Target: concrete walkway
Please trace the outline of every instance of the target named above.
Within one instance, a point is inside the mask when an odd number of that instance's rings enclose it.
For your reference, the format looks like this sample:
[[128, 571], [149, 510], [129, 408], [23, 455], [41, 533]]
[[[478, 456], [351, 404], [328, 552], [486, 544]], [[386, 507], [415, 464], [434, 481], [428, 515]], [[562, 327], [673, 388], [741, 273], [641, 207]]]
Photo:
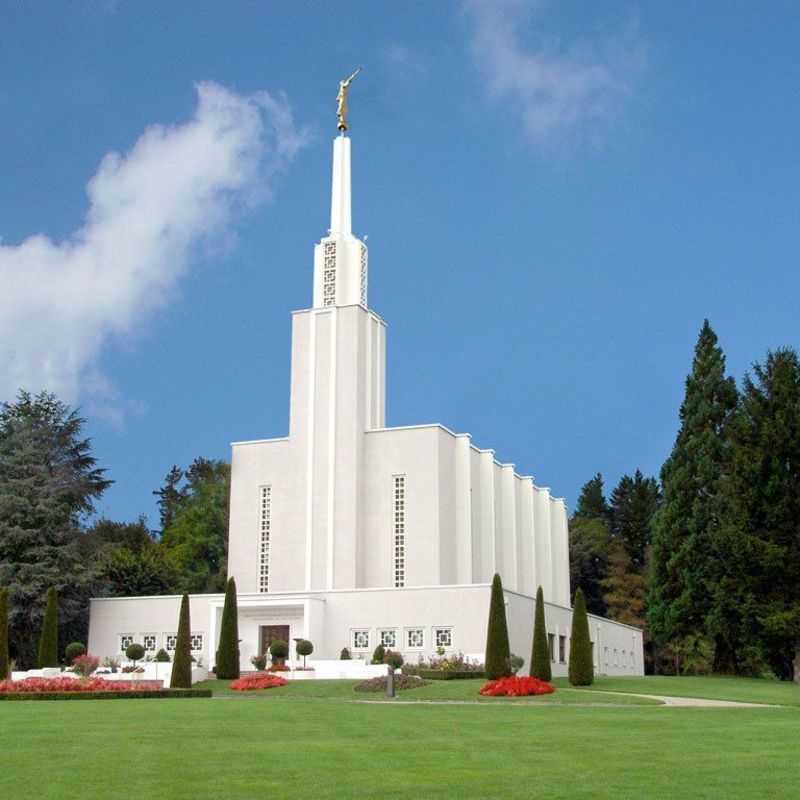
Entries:
[[591, 691], [604, 694], [623, 696], [630, 696], [660, 700], [665, 706], [676, 707], [731, 707], [754, 708], [778, 708], [778, 705], [737, 701], [710, 699], [704, 698], [679, 697], [625, 692], [618, 692], [592, 689]]

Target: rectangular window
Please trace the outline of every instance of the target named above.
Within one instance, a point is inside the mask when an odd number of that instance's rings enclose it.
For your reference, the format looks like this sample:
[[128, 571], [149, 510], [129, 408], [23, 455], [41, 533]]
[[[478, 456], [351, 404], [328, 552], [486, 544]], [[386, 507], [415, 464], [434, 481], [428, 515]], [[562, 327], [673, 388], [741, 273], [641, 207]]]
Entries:
[[165, 648], [168, 652], [174, 652], [176, 648], [177, 638], [177, 634], [171, 633], [164, 634]]
[[394, 475], [393, 480], [393, 574], [394, 586], [397, 588], [405, 586], [405, 520], [406, 506], [405, 499], [406, 479], [405, 475]]
[[157, 648], [157, 634], [143, 634], [143, 644], [144, 650], [148, 653], [154, 653]]
[[434, 628], [434, 641], [437, 648], [441, 647], [446, 648], [452, 647], [452, 628], [447, 627], [445, 628]]
[[424, 630], [421, 628], [411, 628], [406, 630], [406, 644], [409, 649], [420, 649], [424, 647]]
[[559, 639], [559, 663], [566, 663], [566, 636], [560, 634]]
[[202, 633], [193, 633], [190, 637], [190, 648], [192, 652], [199, 652], [203, 650], [203, 638], [204, 638]]
[[552, 632], [547, 634], [548, 640], [548, 644], [551, 662], [555, 663], [555, 636]]
[[391, 629], [388, 629], [380, 631], [380, 644], [387, 648], [395, 648], [397, 639], [395, 630]]
[[123, 653], [126, 651], [127, 647], [135, 642], [135, 638], [133, 634], [122, 634], [119, 636], [120, 648], [120, 652]]
[[354, 630], [352, 633], [352, 646], [354, 650], [362, 650], [369, 649], [369, 630]]
[[259, 528], [260, 533], [259, 548], [259, 591], [265, 593], [269, 591], [270, 544], [271, 530], [271, 486], [261, 486], [260, 491]]

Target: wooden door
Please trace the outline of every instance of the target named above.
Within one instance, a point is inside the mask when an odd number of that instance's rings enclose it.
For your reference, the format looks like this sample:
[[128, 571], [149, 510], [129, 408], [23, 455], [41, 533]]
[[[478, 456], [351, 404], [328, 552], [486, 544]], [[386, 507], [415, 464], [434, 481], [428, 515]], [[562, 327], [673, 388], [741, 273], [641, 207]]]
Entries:
[[288, 625], [269, 625], [260, 627], [260, 654], [264, 655], [269, 653], [269, 646], [273, 641], [280, 640], [289, 644], [290, 628]]

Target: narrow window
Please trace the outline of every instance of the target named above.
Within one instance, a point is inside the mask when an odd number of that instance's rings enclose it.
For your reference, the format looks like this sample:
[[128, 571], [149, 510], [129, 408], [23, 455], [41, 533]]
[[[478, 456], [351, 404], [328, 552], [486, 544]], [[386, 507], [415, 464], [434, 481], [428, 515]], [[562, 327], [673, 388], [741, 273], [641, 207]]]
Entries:
[[548, 644], [551, 662], [555, 663], [555, 636], [552, 632], [547, 634], [548, 640]]
[[259, 592], [264, 593], [269, 592], [269, 573], [271, 526], [271, 486], [261, 486], [260, 491], [260, 498], [259, 521], [260, 533], [259, 556]]
[[566, 663], [566, 636], [562, 635], [559, 635], [559, 663]]
[[405, 586], [405, 516], [406, 512], [405, 485], [405, 475], [394, 475], [393, 480], [393, 574], [394, 587], [399, 588]]

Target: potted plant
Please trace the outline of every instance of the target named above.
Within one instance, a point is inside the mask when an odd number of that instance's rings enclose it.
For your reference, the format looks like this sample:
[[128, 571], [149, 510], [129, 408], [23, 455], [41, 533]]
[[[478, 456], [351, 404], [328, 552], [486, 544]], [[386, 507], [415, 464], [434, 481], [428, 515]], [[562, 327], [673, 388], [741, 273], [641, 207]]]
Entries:
[[285, 667], [285, 661], [289, 654], [289, 648], [288, 643], [282, 640], [275, 640], [270, 645], [269, 649], [272, 660], [273, 667], [281, 668]]
[[297, 654], [303, 658], [303, 670], [307, 670], [306, 663], [306, 657], [312, 654], [314, 649], [312, 642], [301, 638], [297, 643], [296, 648]]

